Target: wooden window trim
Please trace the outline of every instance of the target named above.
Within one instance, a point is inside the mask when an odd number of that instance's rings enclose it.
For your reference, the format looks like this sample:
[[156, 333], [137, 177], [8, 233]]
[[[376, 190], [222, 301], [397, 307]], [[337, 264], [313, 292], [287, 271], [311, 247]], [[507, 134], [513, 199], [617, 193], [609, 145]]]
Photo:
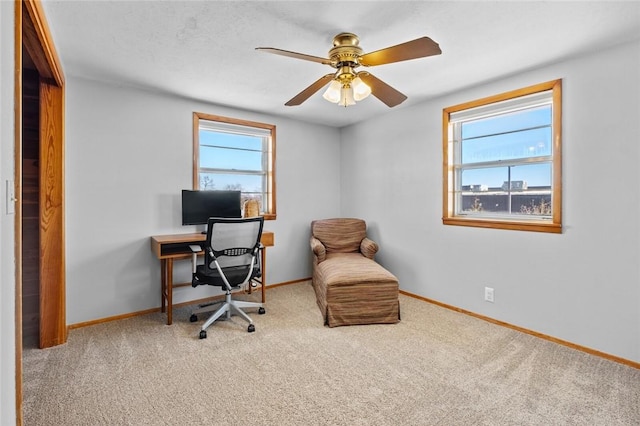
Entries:
[[276, 156], [276, 126], [271, 124], [264, 123], [245, 120], [197, 112], [193, 112], [193, 189], [199, 189], [199, 120], [203, 120], [220, 122], [242, 126], [266, 129], [271, 132], [271, 151], [269, 155], [270, 166], [268, 170], [267, 180], [269, 187], [267, 191], [270, 195], [270, 207], [269, 211], [263, 214], [264, 220], [275, 220], [277, 215], [276, 212], [276, 182], [275, 178]]
[[[442, 220], [444, 225], [452, 225], [499, 229], [554, 233], [562, 233], [562, 153], [561, 146], [562, 124], [562, 100], [561, 79], [558, 79], [464, 103], [443, 109], [442, 131], [443, 161], [443, 213]], [[452, 158], [453, 154], [450, 149], [450, 115], [455, 112], [532, 94], [552, 90], [553, 106], [552, 124], [553, 122], [552, 146], [553, 162], [552, 166], [553, 180], [552, 209], [552, 221], [507, 219], [468, 217], [456, 216], [455, 212], [453, 180], [454, 171]]]

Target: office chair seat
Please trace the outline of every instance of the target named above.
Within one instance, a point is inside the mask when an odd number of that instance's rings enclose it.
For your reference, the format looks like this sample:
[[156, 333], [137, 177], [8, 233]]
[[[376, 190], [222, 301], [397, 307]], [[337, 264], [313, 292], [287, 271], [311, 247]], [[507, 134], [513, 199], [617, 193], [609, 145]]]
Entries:
[[[198, 285], [207, 285], [218, 286], [224, 288], [225, 284], [224, 281], [218, 271], [206, 268], [205, 265], [198, 265], [192, 281], [192, 286], [195, 287]], [[224, 273], [228, 281], [235, 290], [242, 285], [249, 271], [249, 267], [245, 266], [237, 266], [235, 267], [228, 267], [224, 269]], [[250, 280], [261, 277], [259, 266], [255, 266]]]

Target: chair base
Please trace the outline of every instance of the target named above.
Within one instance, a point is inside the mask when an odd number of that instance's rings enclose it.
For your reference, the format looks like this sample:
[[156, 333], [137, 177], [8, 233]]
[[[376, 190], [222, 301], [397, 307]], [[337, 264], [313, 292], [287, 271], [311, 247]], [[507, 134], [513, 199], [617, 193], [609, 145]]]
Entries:
[[255, 332], [255, 326], [252, 319], [241, 309], [246, 308], [258, 308], [258, 313], [263, 314], [266, 312], [262, 303], [234, 300], [231, 297], [231, 292], [227, 292], [225, 295], [225, 300], [221, 302], [216, 302], [212, 304], [205, 305], [193, 311], [190, 319], [191, 323], [197, 321], [197, 314], [212, 311], [219, 305], [221, 305], [205, 322], [202, 326], [199, 337], [201, 339], [206, 338], [206, 329], [218, 319], [230, 319], [233, 314], [237, 314], [249, 323], [248, 332]]

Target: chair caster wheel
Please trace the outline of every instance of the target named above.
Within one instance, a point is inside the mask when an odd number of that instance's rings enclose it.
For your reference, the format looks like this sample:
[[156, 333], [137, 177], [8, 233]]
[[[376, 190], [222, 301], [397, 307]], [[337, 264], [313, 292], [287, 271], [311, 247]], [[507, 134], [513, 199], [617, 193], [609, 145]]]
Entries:
[[261, 315], [266, 313], [266, 312], [264, 308], [265, 307], [260, 307], [258, 311], [259, 314]]
[[201, 330], [199, 334], [199, 339], [205, 339], [207, 336], [207, 332], [205, 330]]
[[196, 322], [198, 320], [197, 315], [193, 314], [192, 314], [189, 319], [190, 322]]
[[254, 324], [250, 324], [248, 327], [248, 332], [255, 332], [255, 328]]

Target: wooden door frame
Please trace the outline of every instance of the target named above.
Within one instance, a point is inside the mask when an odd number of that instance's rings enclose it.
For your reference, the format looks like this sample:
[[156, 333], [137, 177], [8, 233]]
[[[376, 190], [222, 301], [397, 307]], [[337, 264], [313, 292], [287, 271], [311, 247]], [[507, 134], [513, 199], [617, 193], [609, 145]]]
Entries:
[[15, 139], [14, 178], [16, 199], [15, 216], [15, 310], [16, 424], [23, 425], [22, 406], [22, 211], [22, 69], [23, 64], [22, 51], [23, 45], [33, 61], [40, 76], [40, 108], [41, 112], [40, 133], [40, 233], [40, 270], [46, 272], [40, 276], [40, 348], [65, 343], [67, 338], [65, 292], [64, 176], [64, 101], [65, 83], [63, 73], [41, 4], [35, 0], [14, 0], [15, 25], [14, 42], [15, 55], [14, 80], [14, 129]]

